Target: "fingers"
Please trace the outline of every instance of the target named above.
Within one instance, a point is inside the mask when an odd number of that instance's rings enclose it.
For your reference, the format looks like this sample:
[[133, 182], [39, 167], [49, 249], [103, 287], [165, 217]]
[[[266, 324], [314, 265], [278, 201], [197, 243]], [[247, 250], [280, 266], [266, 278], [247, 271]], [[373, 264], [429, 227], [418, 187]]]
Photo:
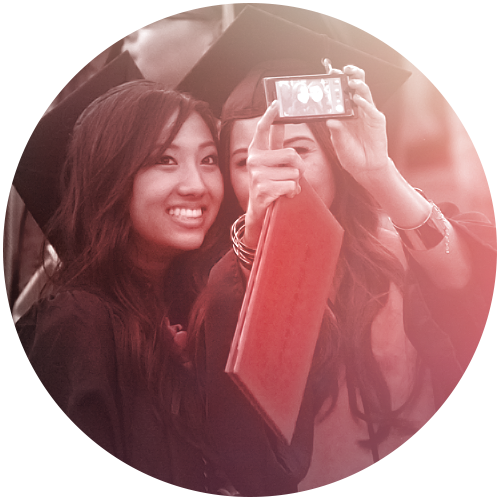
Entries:
[[[374, 104], [373, 98], [369, 86], [365, 82], [365, 74], [364, 70], [353, 65], [348, 65], [343, 68], [344, 73], [349, 77], [348, 85], [352, 89], [353, 93], [353, 98], [356, 98], [357, 95], [362, 97], [366, 101], [370, 103]], [[359, 102], [355, 100], [356, 104]]]
[[285, 129], [284, 124], [276, 124], [271, 127], [270, 131], [269, 142], [269, 146], [271, 150], [279, 150], [283, 148], [284, 137], [285, 133]]
[[326, 126], [338, 137], [342, 134], [352, 134], [356, 130], [356, 134], [364, 135], [370, 131], [372, 127], [385, 127], [385, 116], [375, 107], [373, 103], [366, 100], [358, 94], [354, 94], [353, 99], [358, 108], [357, 116], [355, 118], [342, 120], [336, 119], [330, 119], [326, 121]]
[[259, 221], [270, 204], [281, 196], [293, 197], [301, 191], [299, 181], [304, 171], [304, 162], [298, 153], [292, 148], [283, 148], [283, 144], [285, 129], [283, 124], [272, 125], [278, 113], [279, 109], [277, 101], [274, 101], [258, 122], [252, 142], [249, 147], [246, 164], [250, 179], [249, 200], [247, 212], [251, 212], [255, 220]]
[[296, 168], [282, 166], [284, 167], [264, 167], [251, 171], [251, 185], [253, 190], [256, 187], [266, 192], [267, 188], [262, 189], [262, 186], [271, 185], [282, 182], [289, 182], [298, 183], [301, 176], [300, 170]]
[[267, 169], [267, 168], [271, 169], [275, 168], [283, 170], [290, 168], [296, 169], [299, 173], [299, 176], [303, 174], [305, 167], [304, 162], [298, 153], [292, 148], [284, 148], [286, 149], [264, 150], [259, 151], [255, 150], [250, 153], [247, 159], [247, 167], [249, 171], [258, 170], [261, 168]]
[[299, 182], [304, 169], [302, 160], [293, 149], [287, 149], [283, 150], [269, 150], [248, 159], [250, 182], [250, 204], [255, 207], [269, 204], [276, 199], [284, 195], [292, 197], [300, 192], [300, 186]]
[[[362, 97], [366, 101], [373, 104], [373, 100], [371, 92], [367, 84], [361, 79], [349, 79], [348, 84], [353, 92], [353, 99], [357, 96]], [[357, 103], [359, 101], [354, 101]]]
[[353, 79], [358, 79], [363, 81], [364, 83], [365, 79], [365, 74], [364, 70], [353, 65], [347, 65], [349, 66], [345, 66], [343, 70], [346, 75]]
[[[291, 198], [300, 193], [300, 185], [298, 181], [290, 180], [275, 180], [254, 178], [252, 183], [249, 201], [246, 213], [244, 242], [252, 248], [256, 248], [264, 219], [268, 208], [274, 201], [283, 196]], [[279, 171], [284, 169], [275, 169]]]
[[298, 180], [284, 179], [279, 180], [266, 178], [261, 180], [254, 179], [252, 184], [251, 195], [249, 201], [248, 210], [255, 214], [256, 219], [259, 219], [264, 216], [267, 209], [274, 201], [283, 196], [290, 198], [292, 198], [300, 192], [301, 188]]
[[385, 122], [385, 117], [382, 112], [381, 112], [376, 108], [371, 99], [369, 100], [364, 99], [360, 94], [356, 94], [352, 97], [354, 101], [358, 107], [358, 109], [362, 109], [365, 113], [365, 116], [369, 117], [370, 119], [382, 122]]
[[301, 193], [301, 187], [299, 183], [297, 182], [294, 187], [294, 190], [284, 195], [287, 197], [290, 198], [296, 197], [295, 196]]
[[270, 148], [270, 133], [272, 124], [277, 115], [279, 110], [277, 101], [274, 101], [268, 108], [257, 124], [256, 131], [253, 138], [252, 142], [249, 147], [249, 150], [255, 148], [259, 150], [266, 150]]

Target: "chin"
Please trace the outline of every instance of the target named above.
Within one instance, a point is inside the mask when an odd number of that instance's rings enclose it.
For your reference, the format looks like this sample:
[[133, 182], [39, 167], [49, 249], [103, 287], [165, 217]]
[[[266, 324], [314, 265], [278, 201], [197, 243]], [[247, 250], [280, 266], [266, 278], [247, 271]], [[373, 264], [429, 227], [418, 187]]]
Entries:
[[205, 234], [201, 235], [192, 235], [188, 237], [183, 238], [179, 238], [179, 240], [172, 245], [175, 249], [182, 252], [185, 251], [190, 251], [195, 250], [201, 247], [205, 238]]

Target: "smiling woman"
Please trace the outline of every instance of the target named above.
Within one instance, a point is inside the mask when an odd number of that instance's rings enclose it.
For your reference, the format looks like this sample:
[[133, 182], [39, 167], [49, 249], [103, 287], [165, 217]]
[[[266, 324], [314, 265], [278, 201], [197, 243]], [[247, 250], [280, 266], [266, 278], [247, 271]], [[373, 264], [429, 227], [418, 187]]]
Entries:
[[156, 264], [155, 273], [157, 277], [157, 267], [163, 268], [169, 264], [171, 259], [182, 252], [199, 248], [203, 242], [205, 235], [214, 222], [218, 212], [223, 193], [221, 172], [218, 167], [218, 155], [215, 141], [204, 121], [198, 113], [194, 113], [187, 118], [176, 136], [154, 165], [144, 167], [135, 176], [130, 207], [130, 215], [133, 228], [133, 243], [135, 247], [135, 258], [150, 269]]
[[191, 388], [194, 382], [186, 366], [182, 348], [187, 313], [210, 266], [210, 254], [217, 229], [216, 219], [223, 194], [222, 178], [218, 165], [216, 124], [206, 104], [175, 91], [167, 91], [159, 84], [142, 80], [117, 86], [93, 102], [81, 115], [74, 128], [65, 166], [63, 201], [46, 229], [49, 241], [58, 241], [59, 264], [51, 277], [51, 289], [16, 324], [21, 341], [38, 376], [56, 402], [81, 430], [107, 451], [140, 471], [173, 484], [200, 491], [205, 491], [205, 465], [199, 448], [195, 446], [198, 403]]

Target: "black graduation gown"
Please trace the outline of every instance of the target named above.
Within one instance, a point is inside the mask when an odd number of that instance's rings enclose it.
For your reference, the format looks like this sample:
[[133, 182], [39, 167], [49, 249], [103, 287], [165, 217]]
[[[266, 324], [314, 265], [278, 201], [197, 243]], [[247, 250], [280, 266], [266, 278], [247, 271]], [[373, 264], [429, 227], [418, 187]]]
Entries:
[[39, 302], [16, 324], [11, 337], [4, 348], [4, 396], [3, 404], [4, 426], [4, 496], [205, 496], [202, 456], [198, 451], [182, 439], [172, 426], [162, 423], [155, 413], [152, 400], [148, 392], [122, 388], [116, 354], [115, 333], [120, 325], [110, 305], [97, 295], [84, 291], [62, 292]]
[[[404, 291], [403, 316], [408, 337], [431, 370], [436, 407], [445, 492], [446, 496], [496, 496], [496, 248], [496, 229], [480, 214], [457, 214], [454, 205], [440, 207], [469, 245], [473, 265], [471, 282], [462, 291], [445, 291], [435, 288], [415, 261], [410, 258], [411, 276]], [[224, 371], [245, 290], [241, 272], [232, 250], [212, 269], [207, 290], [207, 313], [203, 331], [199, 340], [197, 365], [206, 387], [208, 429], [213, 445], [219, 453], [222, 465], [235, 488], [244, 496], [297, 496], [297, 484], [304, 478], [309, 467], [313, 449], [314, 417], [310, 390], [306, 389], [291, 447], [279, 443], [252, 406]]]

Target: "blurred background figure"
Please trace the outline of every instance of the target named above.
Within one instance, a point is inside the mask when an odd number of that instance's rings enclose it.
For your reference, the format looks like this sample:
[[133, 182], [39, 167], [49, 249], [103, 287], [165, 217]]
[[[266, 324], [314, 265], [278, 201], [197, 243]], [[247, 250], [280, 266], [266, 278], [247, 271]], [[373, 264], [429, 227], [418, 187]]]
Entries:
[[[131, 15], [131, 4], [97, 3], [61, 4], [4, 4], [3, 146], [7, 145], [53, 108], [74, 90], [103, 67], [109, 59], [119, 54], [121, 43], [118, 33], [118, 26]], [[12, 325], [11, 312], [16, 300], [29, 283], [42, 259], [41, 253], [43, 234], [14, 188], [3, 174], [3, 229], [4, 252], [3, 269], [3, 331], [5, 340]], [[31, 24], [23, 24], [21, 19], [28, 19]], [[8, 30], [12, 26], [17, 32]], [[47, 259], [51, 252], [47, 249]]]

